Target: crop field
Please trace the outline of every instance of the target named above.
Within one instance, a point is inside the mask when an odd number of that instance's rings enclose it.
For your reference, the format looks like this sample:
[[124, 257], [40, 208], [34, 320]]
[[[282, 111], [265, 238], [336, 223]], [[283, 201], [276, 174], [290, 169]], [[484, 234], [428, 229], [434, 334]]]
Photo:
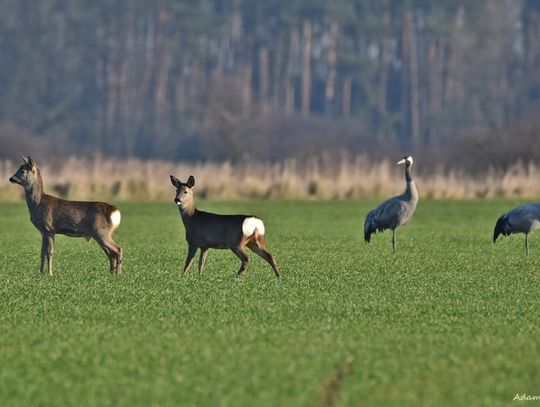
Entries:
[[259, 215], [266, 223], [267, 248], [274, 254], [284, 277], [277, 281], [269, 265], [250, 252], [251, 263], [242, 279], [234, 277], [240, 262], [231, 251], [210, 250], [204, 274], [198, 275], [196, 262], [183, 278], [178, 275], [186, 254], [184, 229], [171, 193], [171, 203], [116, 203], [122, 211], [122, 223], [114, 238], [124, 249], [124, 275], [110, 275], [107, 260], [94, 241], [56, 236], [54, 278], [39, 275], [40, 234], [30, 222], [25, 203], [0, 204], [0, 404], [5, 405], [202, 405], [244, 406], [473, 405], [509, 405], [517, 394], [540, 395], [540, 233], [530, 239], [531, 255], [525, 257], [522, 234], [491, 243], [494, 224], [500, 214], [523, 202], [514, 201], [420, 201], [413, 222], [397, 232], [397, 256], [391, 256], [391, 232], [374, 235], [370, 244], [362, 242], [363, 217], [377, 202], [290, 202], [284, 201], [198, 202], [198, 208], [223, 213], [249, 213]]

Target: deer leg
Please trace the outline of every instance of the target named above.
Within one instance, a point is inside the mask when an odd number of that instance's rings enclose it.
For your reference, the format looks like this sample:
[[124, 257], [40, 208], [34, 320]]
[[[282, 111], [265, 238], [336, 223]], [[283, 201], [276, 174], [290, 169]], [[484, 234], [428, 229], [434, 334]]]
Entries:
[[101, 247], [109, 259], [109, 272], [113, 273], [116, 272], [116, 267], [117, 269], [118, 265], [116, 261], [116, 257], [110, 248], [110, 246], [105, 244]]
[[111, 251], [104, 241], [103, 241], [96, 239], [101, 248], [106, 255], [109, 260], [110, 266], [110, 273], [114, 272], [116, 265], [113, 257]]
[[186, 258], [182, 272], [182, 275], [189, 269], [192, 263], [197, 250], [197, 247], [192, 245], [189, 245], [188, 249], [188, 253]]
[[112, 256], [108, 256], [109, 258], [110, 267], [110, 271], [111, 273], [115, 272], [117, 268], [117, 264], [116, 257]]
[[118, 248], [117, 255], [117, 261], [116, 268], [118, 274], [122, 273], [123, 252], [123, 249], [119, 246], [117, 244], [117, 250]]
[[242, 246], [232, 249], [232, 250], [240, 259], [242, 262], [241, 266], [237, 274], [237, 277], [240, 277], [247, 267], [249, 262], [249, 259], [244, 250]]
[[111, 266], [112, 271], [117, 274], [121, 274], [122, 270], [122, 266], [123, 252], [122, 248], [118, 245], [111, 239], [109, 239], [108, 244], [110, 248], [111, 252], [110, 258]]
[[40, 273], [42, 274], [44, 273], [44, 269], [45, 263], [47, 256], [47, 239], [46, 235], [42, 235], [42, 241], [41, 256]]
[[103, 236], [96, 235], [94, 238], [109, 259], [110, 267], [110, 272], [116, 272], [117, 266], [118, 268], [117, 260], [115, 252], [115, 249], [109, 241]]
[[204, 267], [206, 259], [208, 252], [208, 248], [201, 248], [198, 266], [199, 274], [202, 274]]
[[52, 263], [54, 252], [54, 235], [45, 235], [46, 246], [47, 266], [49, 276], [53, 276], [53, 267]]
[[263, 242], [256, 241], [248, 244], [248, 248], [257, 254], [270, 264], [277, 278], [280, 278], [280, 273], [274, 258], [271, 253], [268, 252], [265, 247]]

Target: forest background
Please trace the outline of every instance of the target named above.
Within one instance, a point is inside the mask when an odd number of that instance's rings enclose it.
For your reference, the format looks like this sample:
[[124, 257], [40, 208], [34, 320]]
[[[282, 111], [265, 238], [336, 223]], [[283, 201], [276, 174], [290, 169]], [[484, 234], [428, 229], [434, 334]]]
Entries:
[[[540, 149], [535, 148], [540, 130], [540, 3], [533, 0], [510, 1], [408, 0], [404, 1], [338, 0], [269, 1], [235, 0], [82, 1], [44, 0], [40, 2], [4, 0], [0, 1], [0, 159], [4, 159], [1, 186], [21, 153], [32, 153], [37, 161], [50, 166], [51, 183], [68, 190], [76, 165], [63, 175], [58, 172], [71, 156], [90, 161], [96, 178], [103, 180], [107, 174], [116, 180], [105, 186], [111, 194], [123, 174], [96, 173], [108, 159], [110, 167], [122, 161], [151, 163], [166, 172], [171, 168], [217, 167], [216, 176], [223, 173], [223, 164], [233, 168], [224, 174], [239, 178], [248, 172], [272, 178], [272, 182], [255, 196], [290, 196], [275, 192], [287, 189], [295, 176], [303, 183], [297, 196], [317, 196], [340, 175], [351, 180], [347, 187], [340, 188], [337, 195], [353, 197], [387, 193], [377, 183], [354, 188], [357, 177], [394, 176], [391, 164], [405, 153], [413, 153], [417, 159], [416, 174], [449, 187], [430, 194], [436, 196], [538, 196]], [[449, 192], [452, 178], [461, 190], [468, 181], [480, 184], [466, 192]], [[488, 176], [497, 185], [483, 186]]]

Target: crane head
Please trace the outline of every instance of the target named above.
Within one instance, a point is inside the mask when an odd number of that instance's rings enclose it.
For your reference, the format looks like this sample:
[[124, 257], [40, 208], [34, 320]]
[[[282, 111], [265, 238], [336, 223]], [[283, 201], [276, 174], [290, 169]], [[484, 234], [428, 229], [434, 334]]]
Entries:
[[400, 164], [405, 164], [409, 166], [412, 166], [413, 164], [413, 160], [412, 156], [408, 155], [409, 156], [404, 156], [401, 160], [397, 162], [398, 166]]

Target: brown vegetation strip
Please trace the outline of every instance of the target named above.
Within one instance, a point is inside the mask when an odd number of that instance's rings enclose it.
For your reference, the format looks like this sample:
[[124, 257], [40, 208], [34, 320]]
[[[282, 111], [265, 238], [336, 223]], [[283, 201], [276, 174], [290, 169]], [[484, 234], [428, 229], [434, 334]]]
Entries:
[[[359, 199], [388, 197], [401, 191], [404, 187], [404, 177], [401, 169], [393, 162], [386, 160], [371, 162], [365, 155], [338, 159], [314, 159], [301, 163], [295, 160], [289, 160], [279, 163], [248, 163], [244, 164], [220, 163], [191, 164], [162, 161], [147, 161], [135, 159], [120, 160], [95, 158], [91, 159], [74, 157], [56, 162], [41, 162], [38, 157], [34, 157], [42, 170], [46, 192], [69, 199], [154, 200], [173, 200], [174, 191], [169, 180], [169, 173], [186, 180], [189, 175], [194, 175], [197, 181], [197, 195], [202, 198], [227, 200], [232, 199]], [[484, 198], [524, 198], [531, 199], [540, 197], [540, 165], [518, 162], [505, 171], [493, 169], [478, 175], [469, 175], [458, 170], [442, 168], [429, 172], [418, 157], [412, 170], [421, 198], [465, 199]], [[21, 189], [9, 184], [8, 179], [18, 167], [19, 163], [0, 161], [0, 201], [17, 201], [22, 199]]]

